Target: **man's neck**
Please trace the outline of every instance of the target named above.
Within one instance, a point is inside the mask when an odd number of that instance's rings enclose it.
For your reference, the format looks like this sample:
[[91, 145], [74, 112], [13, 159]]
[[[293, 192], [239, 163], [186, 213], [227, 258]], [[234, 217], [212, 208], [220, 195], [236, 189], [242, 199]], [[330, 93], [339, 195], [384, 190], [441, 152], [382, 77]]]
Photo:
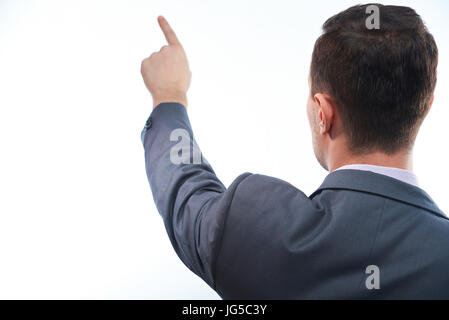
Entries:
[[412, 151], [404, 151], [398, 152], [392, 155], [388, 155], [380, 151], [376, 151], [368, 154], [360, 155], [355, 155], [345, 152], [338, 152], [333, 155], [329, 162], [329, 171], [332, 172], [339, 168], [347, 165], [360, 164], [397, 168], [407, 170], [413, 172], [413, 160]]

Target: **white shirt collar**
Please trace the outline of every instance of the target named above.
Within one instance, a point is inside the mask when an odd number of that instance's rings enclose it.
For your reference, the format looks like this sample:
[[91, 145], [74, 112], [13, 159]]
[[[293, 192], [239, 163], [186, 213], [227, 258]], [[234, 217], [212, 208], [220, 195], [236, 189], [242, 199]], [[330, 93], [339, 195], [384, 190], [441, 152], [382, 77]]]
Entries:
[[348, 169], [370, 171], [379, 174], [385, 175], [404, 182], [415, 186], [419, 188], [419, 183], [416, 175], [412, 172], [407, 170], [396, 168], [380, 166], [361, 164], [355, 164], [351, 165], [347, 165], [339, 168], [334, 171]]

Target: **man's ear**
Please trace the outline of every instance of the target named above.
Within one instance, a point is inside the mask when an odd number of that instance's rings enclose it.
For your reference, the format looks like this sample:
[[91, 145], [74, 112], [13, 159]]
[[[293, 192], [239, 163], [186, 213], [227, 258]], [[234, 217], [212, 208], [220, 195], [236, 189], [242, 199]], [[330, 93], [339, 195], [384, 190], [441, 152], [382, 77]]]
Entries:
[[434, 100], [434, 95], [433, 92], [428, 102], [427, 110], [426, 111], [425, 116], [426, 118], [429, 113], [432, 107]]
[[320, 130], [320, 134], [323, 135], [330, 131], [334, 123], [335, 109], [335, 105], [331, 97], [326, 94], [318, 93], [313, 96], [317, 105], [316, 113], [316, 117]]

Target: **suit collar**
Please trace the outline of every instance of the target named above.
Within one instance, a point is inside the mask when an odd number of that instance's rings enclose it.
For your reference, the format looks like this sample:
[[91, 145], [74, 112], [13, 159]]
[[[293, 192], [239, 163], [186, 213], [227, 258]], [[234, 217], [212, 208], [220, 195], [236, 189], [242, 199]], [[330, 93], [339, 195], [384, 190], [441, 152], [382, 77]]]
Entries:
[[357, 191], [375, 194], [392, 199], [407, 203], [412, 205], [432, 212], [446, 219], [449, 219], [438, 207], [428, 194], [420, 188], [393, 178], [380, 174], [368, 171], [347, 169], [343, 170], [338, 170], [331, 173], [327, 176], [322, 184], [310, 197], [311, 199], [324, 190], [331, 189], [340, 189]]

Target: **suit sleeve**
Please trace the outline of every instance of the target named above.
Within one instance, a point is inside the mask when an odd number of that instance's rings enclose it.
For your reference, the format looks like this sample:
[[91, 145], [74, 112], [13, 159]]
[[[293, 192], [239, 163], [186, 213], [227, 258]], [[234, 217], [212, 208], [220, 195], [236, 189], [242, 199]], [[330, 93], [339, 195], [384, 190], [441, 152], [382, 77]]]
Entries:
[[163, 219], [165, 227], [172, 245], [177, 254], [186, 266], [215, 289], [215, 266], [220, 249], [225, 223], [235, 190], [239, 183], [251, 174], [247, 173], [240, 176], [227, 189], [217, 177], [209, 163], [201, 154], [195, 140], [185, 107], [178, 103], [162, 103], [153, 110], [142, 132], [141, 137], [145, 153], [146, 172], [156, 206]]

